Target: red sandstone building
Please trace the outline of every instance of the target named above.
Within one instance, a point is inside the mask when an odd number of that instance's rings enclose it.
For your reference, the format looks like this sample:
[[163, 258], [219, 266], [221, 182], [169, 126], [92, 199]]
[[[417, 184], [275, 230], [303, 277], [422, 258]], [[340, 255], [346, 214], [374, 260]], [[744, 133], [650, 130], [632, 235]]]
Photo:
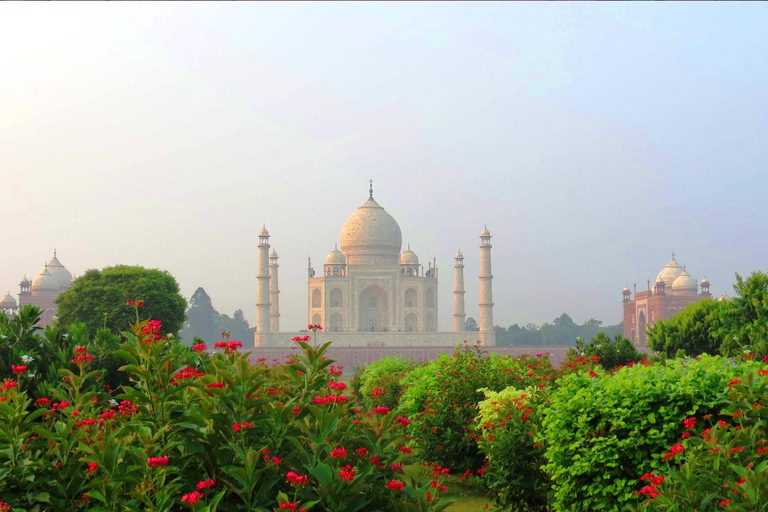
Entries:
[[646, 330], [657, 321], [667, 319], [690, 304], [711, 296], [709, 283], [705, 277], [700, 284], [701, 292], [698, 292], [699, 286], [694, 278], [674, 259], [674, 252], [671, 260], [659, 273], [652, 288], [649, 280], [647, 290], [638, 292], [635, 284], [634, 299], [631, 290], [627, 287], [623, 288], [624, 328], [624, 336], [632, 341], [635, 345], [646, 346]]

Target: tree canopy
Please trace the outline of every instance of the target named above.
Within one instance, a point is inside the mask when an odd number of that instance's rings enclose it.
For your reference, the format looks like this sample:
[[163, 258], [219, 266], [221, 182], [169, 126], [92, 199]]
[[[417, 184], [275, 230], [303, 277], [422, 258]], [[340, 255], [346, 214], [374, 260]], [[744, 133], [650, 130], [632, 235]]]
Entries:
[[514, 324], [506, 328], [496, 326], [496, 345], [538, 346], [571, 345], [575, 343], [577, 338], [593, 340], [600, 332], [610, 338], [623, 333], [623, 323], [604, 326], [601, 320], [590, 319], [580, 325], [575, 323], [569, 315], [564, 313], [551, 322], [538, 326], [530, 323], [525, 326]]
[[126, 304], [129, 299], [143, 300], [141, 317], [161, 320], [163, 333], [177, 335], [183, 324], [186, 306], [186, 300], [180, 295], [177, 281], [169, 272], [156, 269], [149, 269], [139, 266], [118, 265], [101, 270], [91, 269], [74, 281], [72, 287], [57, 298], [58, 312], [58, 325], [64, 329], [78, 322], [85, 323], [92, 336], [100, 328], [107, 328], [115, 332], [124, 331], [129, 324], [137, 321], [134, 309]]

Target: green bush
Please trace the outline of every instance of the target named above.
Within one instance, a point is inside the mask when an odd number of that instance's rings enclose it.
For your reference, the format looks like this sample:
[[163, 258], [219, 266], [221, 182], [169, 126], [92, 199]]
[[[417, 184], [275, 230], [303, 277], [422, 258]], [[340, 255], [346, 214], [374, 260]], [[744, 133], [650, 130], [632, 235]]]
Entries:
[[403, 390], [402, 380], [415, 366], [413, 362], [396, 355], [373, 362], [365, 367], [360, 376], [360, 397], [365, 405], [370, 409], [379, 406], [385, 406], [393, 409], [397, 407]]
[[480, 402], [475, 428], [479, 431], [477, 441], [480, 449], [487, 459], [483, 484], [491, 493], [496, 504], [503, 510], [542, 512], [550, 509], [548, 504], [549, 478], [542, 468], [545, 463], [543, 446], [535, 440], [540, 423], [540, 407], [548, 398], [543, 389], [537, 387], [521, 390], [510, 387], [498, 392], [483, 390], [486, 399]]
[[683, 419], [694, 415], [717, 414], [723, 409], [730, 380], [754, 368], [755, 362], [737, 363], [720, 357], [702, 356], [699, 360], [675, 360], [662, 365], [636, 364], [609, 375], [600, 369], [590, 374], [582, 372], [567, 376], [552, 393], [550, 402], [543, 410], [542, 431], [546, 449], [546, 470], [550, 475], [553, 487], [553, 509], [558, 512], [619, 511], [640, 501], [636, 493], [641, 475], [659, 469], [663, 454], [683, 433]]
[[569, 354], [590, 357], [598, 356], [598, 362], [604, 369], [608, 370], [625, 365], [631, 362], [640, 362], [642, 355], [637, 350], [629, 339], [625, 338], [620, 334], [617, 334], [613, 340], [601, 332], [591, 342], [586, 343], [580, 338], [577, 339], [576, 348], [569, 350]]
[[438, 359], [427, 364], [416, 367], [404, 380], [406, 389], [402, 396], [398, 411], [412, 420], [407, 433], [417, 443], [419, 457], [423, 460], [433, 462], [457, 472], [476, 471], [482, 467], [484, 456], [479, 450], [475, 439], [477, 435], [474, 425], [478, 403], [485, 398], [481, 388], [498, 391], [510, 386], [522, 389], [533, 386], [545, 386], [555, 372], [546, 357], [522, 356], [518, 358], [500, 357], [495, 354], [485, 355], [477, 346], [458, 349], [452, 354], [441, 354]]
[[748, 511], [768, 510], [768, 406], [768, 370], [761, 370], [733, 381], [729, 385], [730, 391], [726, 407], [722, 412], [722, 417], [692, 416], [684, 422], [685, 433], [681, 442], [685, 449], [669, 459], [684, 458], [682, 466], [671, 464], [660, 472], [645, 475], [639, 494], [645, 499], [640, 511], [687, 512], [695, 509], [701, 512], [713, 512], [721, 510]]

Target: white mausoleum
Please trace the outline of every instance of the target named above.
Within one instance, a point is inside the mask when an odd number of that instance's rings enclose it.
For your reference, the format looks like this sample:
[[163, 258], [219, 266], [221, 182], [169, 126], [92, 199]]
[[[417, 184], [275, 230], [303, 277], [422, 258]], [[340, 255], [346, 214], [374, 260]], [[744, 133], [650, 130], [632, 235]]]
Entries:
[[[335, 346], [454, 346], [466, 340], [473, 342], [479, 340], [485, 345], [494, 345], [490, 233], [486, 229], [481, 233], [480, 298], [479, 333], [464, 333], [464, 287], [463, 276], [464, 258], [460, 251], [455, 255], [453, 332], [438, 333], [438, 270], [434, 259], [424, 267], [410, 247], [402, 251], [402, 234], [397, 221], [374, 200], [372, 185], [368, 198], [343, 224], [338, 245], [328, 253], [321, 272], [317, 274], [309, 260], [308, 267], [308, 324], [323, 325], [322, 341], [333, 340]], [[273, 249], [270, 253], [269, 234], [265, 227], [259, 234], [259, 269], [257, 279], [257, 330], [255, 337], [255, 347], [289, 346], [299, 333], [281, 333], [279, 324], [278, 256]]]

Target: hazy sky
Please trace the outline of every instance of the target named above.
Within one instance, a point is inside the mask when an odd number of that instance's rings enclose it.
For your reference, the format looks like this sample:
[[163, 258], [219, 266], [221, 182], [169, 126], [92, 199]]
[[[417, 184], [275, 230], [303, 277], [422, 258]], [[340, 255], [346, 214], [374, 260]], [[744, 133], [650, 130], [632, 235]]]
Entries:
[[74, 273], [121, 263], [166, 269], [176, 276], [186, 297], [202, 285], [222, 314], [240, 308], [255, 323], [257, 232], [265, 222], [280, 258], [282, 328], [286, 330], [306, 325], [306, 258], [310, 254], [319, 272], [347, 217], [367, 198], [368, 179], [373, 178], [376, 199], [400, 223], [403, 237], [424, 262], [435, 255], [440, 269], [440, 329], [451, 329], [454, 252], [460, 246], [466, 258], [467, 314], [477, 318], [479, 234], [486, 222], [493, 235], [495, 323], [544, 323], [566, 311], [579, 323], [593, 316], [611, 324], [621, 320], [621, 289], [637, 280], [639, 290], [666, 264], [673, 249], [695, 278], [708, 277], [714, 294], [730, 293], [735, 274], [765, 268], [768, 232], [766, 164], [768, 160], [768, 4], [684, 3], [391, 4], [131, 3], [98, 4], [4, 3], [0, 7], [0, 188], [3, 226], [0, 242], [0, 289], [16, 295], [22, 275], [33, 278], [56, 247], [61, 261]]

